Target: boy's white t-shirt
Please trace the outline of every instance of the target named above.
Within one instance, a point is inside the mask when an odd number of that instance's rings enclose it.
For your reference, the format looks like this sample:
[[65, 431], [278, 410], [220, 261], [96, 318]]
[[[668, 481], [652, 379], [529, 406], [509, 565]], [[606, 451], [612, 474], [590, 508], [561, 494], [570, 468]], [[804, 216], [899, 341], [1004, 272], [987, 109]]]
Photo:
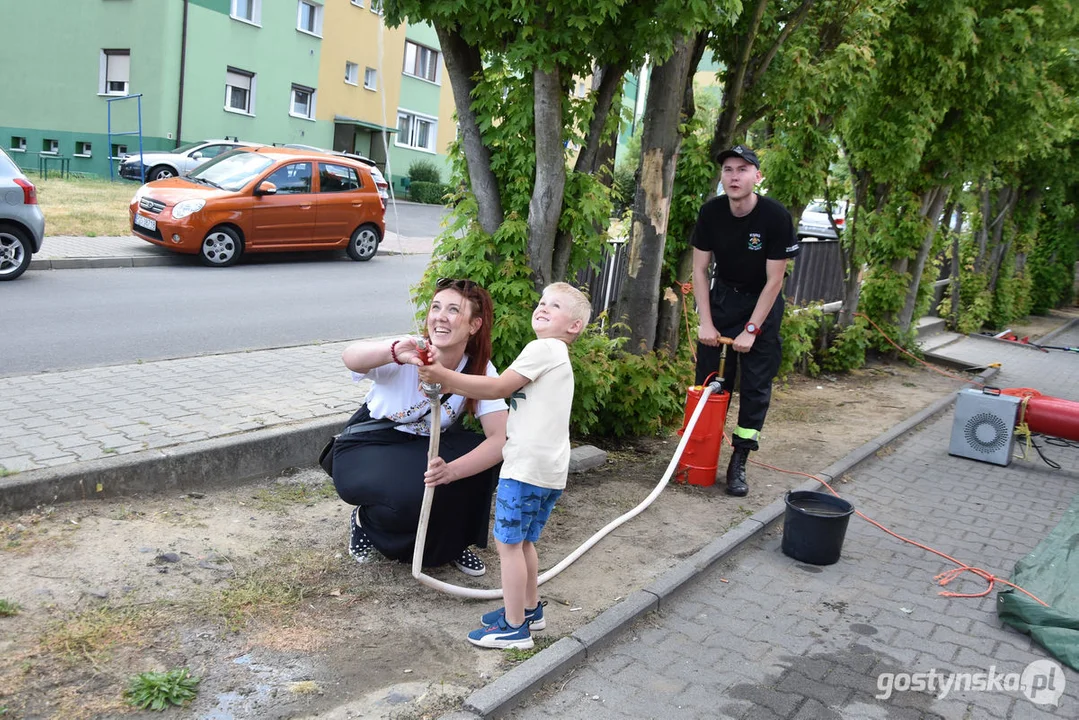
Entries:
[[[367, 374], [353, 373], [353, 378], [357, 380], [368, 378], [375, 382], [365, 397], [372, 419], [389, 419], [401, 424], [395, 429], [429, 437], [431, 428], [431, 415], [428, 411], [429, 401], [419, 388], [420, 382], [417, 366], [409, 364], [400, 365], [389, 364], [371, 369]], [[443, 429], [452, 424], [461, 413], [466, 399], [458, 395], [452, 395], [442, 403], [441, 424]], [[476, 413], [477, 418], [492, 412], [507, 410], [506, 402], [502, 400], [478, 400]], [[498, 373], [492, 363], [488, 362], [485, 375], [497, 377]], [[456, 370], [462, 373], [469, 358], [465, 354]]]
[[552, 489], [565, 489], [570, 457], [569, 423], [574, 390], [574, 378], [566, 343], [559, 339], [547, 338], [531, 341], [508, 368], [531, 380], [509, 398], [510, 410], [507, 425], [508, 438], [503, 451], [502, 477]]

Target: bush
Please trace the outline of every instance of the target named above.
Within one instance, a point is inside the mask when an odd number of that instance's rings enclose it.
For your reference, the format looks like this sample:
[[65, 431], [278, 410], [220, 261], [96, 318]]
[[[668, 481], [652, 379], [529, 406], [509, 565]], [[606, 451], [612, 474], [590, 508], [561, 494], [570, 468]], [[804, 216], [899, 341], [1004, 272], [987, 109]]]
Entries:
[[441, 184], [441, 177], [439, 169], [435, 163], [425, 160], [412, 163], [409, 168], [408, 175], [413, 184], [418, 183], [426, 183]]
[[445, 196], [450, 193], [450, 188], [440, 183], [435, 182], [417, 181], [413, 181], [410, 186], [409, 191], [409, 196], [411, 200], [421, 203], [436, 204], [445, 204]]

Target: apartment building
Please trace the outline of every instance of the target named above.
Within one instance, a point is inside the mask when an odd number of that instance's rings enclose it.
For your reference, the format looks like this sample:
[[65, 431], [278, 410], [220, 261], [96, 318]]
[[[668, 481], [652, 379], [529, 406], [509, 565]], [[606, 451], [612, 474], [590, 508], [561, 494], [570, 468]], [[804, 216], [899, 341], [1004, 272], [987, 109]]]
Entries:
[[[446, 166], [446, 151], [455, 134], [452, 98], [435, 33], [429, 26], [384, 27], [379, 0], [36, 0], [7, 7], [6, 26], [24, 30], [7, 34], [6, 48], [24, 59], [19, 72], [7, 74], [0, 111], [0, 139], [24, 168], [37, 170], [40, 155], [67, 158], [71, 172], [108, 177], [122, 155], [139, 152], [139, 145], [146, 151], [171, 149], [183, 143], [224, 137], [269, 144], [295, 143], [358, 152], [377, 161], [397, 184], [418, 157]], [[51, 38], [47, 53], [37, 51], [43, 37]]]

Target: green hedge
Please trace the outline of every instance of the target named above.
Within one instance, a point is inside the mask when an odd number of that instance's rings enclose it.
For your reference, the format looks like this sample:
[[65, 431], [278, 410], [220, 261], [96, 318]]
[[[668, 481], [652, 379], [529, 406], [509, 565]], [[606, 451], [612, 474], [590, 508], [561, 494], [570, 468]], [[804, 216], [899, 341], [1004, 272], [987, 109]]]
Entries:
[[432, 204], [445, 204], [444, 198], [450, 192], [450, 188], [440, 183], [414, 181], [410, 184], [409, 191], [410, 199], [416, 202]]

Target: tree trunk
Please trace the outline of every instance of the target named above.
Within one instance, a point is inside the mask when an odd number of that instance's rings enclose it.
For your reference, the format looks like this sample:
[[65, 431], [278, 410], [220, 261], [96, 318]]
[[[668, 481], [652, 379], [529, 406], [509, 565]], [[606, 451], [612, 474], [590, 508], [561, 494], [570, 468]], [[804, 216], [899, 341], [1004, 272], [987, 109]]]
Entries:
[[[613, 161], [613, 151], [608, 155], [605, 151], [610, 143], [602, 134], [611, 108], [616, 98], [620, 96], [619, 90], [627, 68], [622, 65], [611, 65], [598, 70], [596, 74], [599, 80], [594, 86], [595, 97], [594, 112], [584, 144], [579, 153], [574, 168], [574, 172], [594, 174], [600, 171], [605, 162]], [[567, 232], [558, 232], [555, 241], [552, 261], [554, 280], [566, 280], [573, 239]], [[601, 180], [606, 187], [610, 187], [610, 172], [606, 181]]]
[[642, 152], [638, 173], [640, 178], [635, 195], [631, 229], [627, 243], [627, 271], [612, 318], [628, 326], [629, 350], [637, 354], [649, 353], [655, 346], [657, 329], [659, 290], [674, 174], [680, 145], [679, 127], [684, 90], [695, 38], [680, 37], [675, 41], [673, 54], [666, 62], [653, 68], [647, 95], [642, 142]]
[[[742, 100], [746, 85], [746, 79], [757, 35], [769, 0], [756, 0], [745, 31], [741, 38], [740, 51], [736, 60], [726, 72], [722, 98], [723, 107], [717, 120], [711, 147], [711, 157], [713, 158], [734, 144], [736, 130], [741, 112]], [[712, 184], [719, 185], [719, 168]]]
[[910, 327], [913, 321], [913, 316], [917, 303], [921, 279], [924, 273], [925, 265], [933, 246], [940, 215], [951, 189], [947, 187], [937, 187], [927, 193], [923, 201], [921, 215], [930, 219], [929, 225], [911, 272], [911, 278], [903, 307], [898, 320], [898, 325], [901, 331], [906, 332]]
[[553, 281], [553, 253], [558, 222], [561, 215], [566, 175], [564, 148], [562, 141], [562, 107], [563, 91], [560, 78], [560, 71], [557, 66], [550, 71], [534, 70], [536, 171], [534, 188], [529, 205], [528, 225], [529, 229], [529, 258], [536, 290], [540, 291]]
[[491, 168], [490, 152], [482, 140], [482, 134], [472, 107], [472, 94], [476, 87], [476, 77], [483, 75], [483, 68], [478, 48], [469, 44], [455, 31], [437, 25], [436, 29], [453, 92], [461, 138], [468, 169], [470, 185], [477, 202], [480, 227], [488, 234], [494, 234], [502, 223], [504, 216], [498, 183]]
[[[692, 247], [688, 245], [679, 258], [676, 277], [670, 278], [661, 278], [661, 285], [665, 287], [660, 301], [656, 340], [655, 344], [658, 349], [672, 355], [677, 351], [681, 329], [684, 325], [685, 303], [692, 302], [692, 296], [681, 293], [681, 284], [690, 280], [692, 269]], [[682, 103], [682, 124], [688, 123], [694, 116], [696, 107], [693, 86], [693, 77], [706, 48], [709, 36], [709, 32], [702, 32], [697, 35], [690, 57]], [[686, 339], [691, 341], [695, 338], [691, 333]]]
[[859, 234], [861, 230], [860, 214], [868, 198], [868, 189], [871, 179], [869, 171], [857, 171], [851, 166], [851, 176], [854, 181], [854, 212], [848, 214], [845, 231], [840, 237], [839, 243], [844, 272], [844, 294], [843, 303], [837, 318], [837, 327], [844, 329], [852, 324], [859, 305], [861, 282], [861, 262], [857, 244]]
[[1014, 209], [1019, 193], [1012, 187], [1001, 188], [998, 198], [999, 213], [995, 219], [991, 229], [992, 235], [992, 249], [990, 264], [988, 269], [989, 275], [988, 290], [994, 294], [1000, 275], [1001, 267], [1007, 252], [1010, 242], [1003, 239], [1003, 233], [1006, 221]]

